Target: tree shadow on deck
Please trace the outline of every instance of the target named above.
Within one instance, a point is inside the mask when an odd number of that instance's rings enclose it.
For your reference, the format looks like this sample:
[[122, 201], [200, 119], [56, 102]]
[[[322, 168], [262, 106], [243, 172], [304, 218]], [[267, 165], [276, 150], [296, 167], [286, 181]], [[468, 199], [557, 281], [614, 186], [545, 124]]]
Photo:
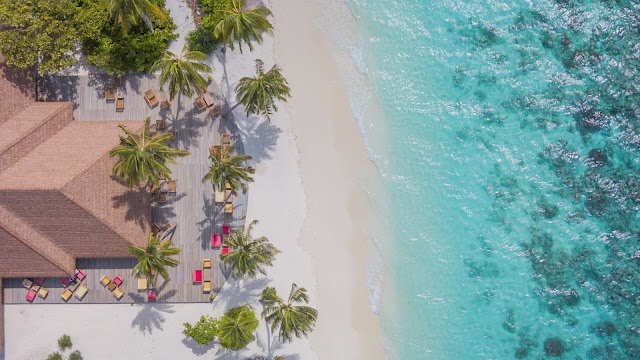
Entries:
[[88, 81], [87, 86], [95, 91], [97, 98], [101, 100], [105, 98], [105, 86], [114, 86], [113, 76], [103, 73], [88, 73]]
[[154, 303], [137, 304], [141, 309], [132, 322], [131, 327], [136, 327], [144, 333], [152, 334], [154, 329], [164, 330], [163, 329], [162, 325], [165, 321], [164, 313], [174, 313], [172, 304]]
[[0, 78], [4, 78], [15, 86], [22, 94], [33, 98], [36, 90], [36, 73], [34, 68], [20, 69], [14, 66], [9, 66], [0, 61]]
[[78, 101], [78, 92], [79, 76], [61, 76], [48, 74], [38, 79], [38, 92], [37, 97], [38, 101], [57, 102], [72, 102], [75, 110], [79, 106]]

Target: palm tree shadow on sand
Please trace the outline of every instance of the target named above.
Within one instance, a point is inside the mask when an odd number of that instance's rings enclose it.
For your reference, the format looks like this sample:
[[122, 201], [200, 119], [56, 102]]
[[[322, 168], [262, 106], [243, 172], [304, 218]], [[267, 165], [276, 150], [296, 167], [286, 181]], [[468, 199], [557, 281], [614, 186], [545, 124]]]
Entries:
[[154, 329], [164, 330], [163, 329], [162, 325], [165, 321], [164, 313], [174, 313], [172, 304], [154, 303], [137, 304], [141, 309], [132, 322], [131, 327], [137, 327], [141, 332], [145, 333], [152, 334]]

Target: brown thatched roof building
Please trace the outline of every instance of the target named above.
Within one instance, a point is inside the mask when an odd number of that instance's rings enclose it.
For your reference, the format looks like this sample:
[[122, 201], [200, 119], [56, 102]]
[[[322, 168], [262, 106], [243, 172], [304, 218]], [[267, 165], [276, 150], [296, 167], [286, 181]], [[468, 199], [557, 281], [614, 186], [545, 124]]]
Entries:
[[[0, 321], [2, 321], [2, 278], [43, 277], [59, 277], [73, 275], [77, 258], [111, 258], [130, 257], [127, 247], [132, 244], [143, 246], [148, 235], [151, 214], [150, 195], [145, 191], [128, 188], [111, 176], [111, 169], [116, 160], [108, 157], [108, 151], [119, 143], [118, 122], [109, 121], [91, 122], [72, 121], [73, 103], [48, 103], [35, 101], [35, 74], [31, 70], [24, 71], [4, 66], [0, 57]], [[142, 129], [143, 122], [129, 122], [131, 129]], [[4, 323], [0, 322], [0, 353], [2, 349]]]

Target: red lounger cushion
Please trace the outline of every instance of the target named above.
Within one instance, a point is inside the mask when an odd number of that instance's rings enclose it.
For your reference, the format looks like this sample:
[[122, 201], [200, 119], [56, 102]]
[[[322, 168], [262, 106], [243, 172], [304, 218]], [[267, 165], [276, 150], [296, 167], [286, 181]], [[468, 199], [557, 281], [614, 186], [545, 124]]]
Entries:
[[220, 234], [213, 234], [212, 237], [212, 247], [220, 247], [222, 244], [222, 239]]
[[151, 301], [155, 301], [156, 299], [156, 295], [155, 291], [149, 291], [148, 296], [148, 300]]
[[69, 277], [64, 277], [60, 279], [60, 281], [65, 287], [69, 285], [70, 281]]
[[229, 248], [223, 248], [222, 250], [222, 254], [228, 254], [229, 252]]
[[223, 228], [223, 233], [225, 234], [229, 234], [230, 230], [230, 226], [229, 224], [225, 224], [221, 227]]
[[26, 298], [29, 302], [33, 301], [36, 295], [36, 292], [33, 290], [31, 290], [27, 293]]
[[193, 282], [201, 282], [202, 280], [202, 270], [194, 270], [193, 273]]
[[86, 276], [87, 275], [83, 272], [84, 271], [79, 269], [77, 274], [76, 277], [81, 280], [85, 278]]

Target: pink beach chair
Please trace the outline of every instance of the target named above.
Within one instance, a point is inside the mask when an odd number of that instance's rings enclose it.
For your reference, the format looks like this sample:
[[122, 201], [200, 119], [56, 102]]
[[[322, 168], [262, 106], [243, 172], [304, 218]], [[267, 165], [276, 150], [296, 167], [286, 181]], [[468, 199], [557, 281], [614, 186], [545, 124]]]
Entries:
[[76, 276], [79, 280], [83, 280], [86, 276], [86, 272], [85, 274], [84, 271], [80, 269], [76, 269], [78, 270], [78, 274], [77, 272]]
[[200, 283], [202, 280], [202, 270], [193, 270], [193, 282], [196, 283]]
[[219, 248], [222, 244], [222, 239], [220, 234], [213, 234], [212, 237], [212, 241], [211, 246], [215, 248]]
[[229, 254], [229, 248], [227, 247], [223, 247], [222, 250], [222, 254], [225, 255]]
[[29, 290], [26, 296], [27, 301], [32, 302], [34, 299], [36, 295], [36, 291], [32, 290]]
[[228, 224], [223, 224], [222, 227], [223, 230], [223, 234], [229, 234], [230, 232], [230, 225]]
[[113, 282], [117, 285], [115, 286], [120, 286], [122, 284], [123, 280], [121, 277], [122, 276], [116, 276], [113, 280]]
[[154, 291], [149, 291], [148, 294], [148, 301], [156, 301], [156, 292]]
[[68, 287], [70, 283], [70, 278], [68, 277], [62, 277], [64, 278], [60, 278], [60, 282], [62, 283], [64, 287]]

